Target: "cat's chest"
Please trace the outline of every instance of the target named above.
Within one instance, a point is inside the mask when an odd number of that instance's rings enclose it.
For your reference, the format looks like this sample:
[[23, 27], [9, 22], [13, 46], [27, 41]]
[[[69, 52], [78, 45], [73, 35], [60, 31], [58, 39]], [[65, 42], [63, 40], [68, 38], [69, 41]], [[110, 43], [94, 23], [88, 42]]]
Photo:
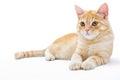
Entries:
[[86, 46], [85, 51], [86, 52], [82, 53], [89, 57], [90, 56], [94, 55], [100, 52], [101, 51], [108, 49], [111, 49], [109, 48], [111, 45], [103, 43], [96, 43], [98, 44], [94, 44], [88, 45]]
[[96, 44], [98, 45], [95, 44], [91, 44], [93, 45], [87, 45], [84, 47], [84, 51], [80, 54], [87, 57], [94, 55], [99, 52], [101, 48], [100, 49], [100, 45]]
[[95, 45], [88, 45], [87, 48], [87, 56], [90, 56], [96, 54], [96, 52], [99, 50], [95, 49], [98, 47]]

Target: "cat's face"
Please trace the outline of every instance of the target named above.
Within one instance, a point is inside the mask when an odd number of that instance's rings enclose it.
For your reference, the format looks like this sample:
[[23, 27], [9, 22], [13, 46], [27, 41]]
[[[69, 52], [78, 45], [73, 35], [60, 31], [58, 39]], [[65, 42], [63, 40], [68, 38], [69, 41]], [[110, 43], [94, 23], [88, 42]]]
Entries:
[[107, 19], [106, 18], [108, 14], [108, 8], [106, 4], [103, 4], [99, 9], [98, 11], [84, 11], [80, 8], [77, 6], [76, 7], [76, 11], [78, 16], [78, 20], [77, 31], [85, 38], [89, 40], [93, 40], [95, 38], [100, 34], [104, 33], [107, 29], [108, 28], [107, 23]]

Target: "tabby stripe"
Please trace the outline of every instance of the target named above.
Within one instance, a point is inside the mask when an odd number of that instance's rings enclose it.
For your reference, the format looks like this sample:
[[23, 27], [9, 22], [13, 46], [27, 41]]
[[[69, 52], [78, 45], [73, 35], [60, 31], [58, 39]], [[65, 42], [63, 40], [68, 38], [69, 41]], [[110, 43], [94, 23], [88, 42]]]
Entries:
[[27, 50], [26, 55], [26, 57], [29, 57], [29, 52]]
[[100, 65], [105, 64], [103, 59], [102, 56], [98, 56], [91, 58], [97, 63], [95, 64]]
[[25, 56], [25, 52], [23, 52], [23, 54], [22, 58], [26, 57]]

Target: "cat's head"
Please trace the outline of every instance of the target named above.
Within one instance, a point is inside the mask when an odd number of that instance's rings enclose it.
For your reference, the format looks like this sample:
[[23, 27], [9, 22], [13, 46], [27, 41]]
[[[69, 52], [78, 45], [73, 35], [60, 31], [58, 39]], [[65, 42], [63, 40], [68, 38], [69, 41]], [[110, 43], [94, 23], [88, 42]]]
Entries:
[[96, 11], [91, 11], [93, 10], [87, 11], [85, 11], [76, 5], [75, 4], [75, 8], [77, 15], [78, 19], [77, 30], [79, 34], [80, 34], [85, 38], [89, 40], [93, 40], [94, 39], [98, 36], [106, 31], [107, 31], [108, 27], [109, 29], [109, 24], [107, 19], [108, 15], [108, 7], [106, 3], [104, 3], [104, 4], [100, 6], [100, 8]]

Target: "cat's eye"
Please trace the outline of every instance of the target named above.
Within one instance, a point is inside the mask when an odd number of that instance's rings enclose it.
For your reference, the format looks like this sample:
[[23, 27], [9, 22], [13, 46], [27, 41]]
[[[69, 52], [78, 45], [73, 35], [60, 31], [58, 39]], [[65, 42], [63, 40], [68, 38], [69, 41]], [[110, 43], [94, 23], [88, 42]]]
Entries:
[[83, 21], [81, 22], [80, 23], [81, 26], [85, 26], [85, 24]]
[[97, 26], [98, 22], [97, 21], [93, 21], [95, 22], [92, 22], [92, 26]]

